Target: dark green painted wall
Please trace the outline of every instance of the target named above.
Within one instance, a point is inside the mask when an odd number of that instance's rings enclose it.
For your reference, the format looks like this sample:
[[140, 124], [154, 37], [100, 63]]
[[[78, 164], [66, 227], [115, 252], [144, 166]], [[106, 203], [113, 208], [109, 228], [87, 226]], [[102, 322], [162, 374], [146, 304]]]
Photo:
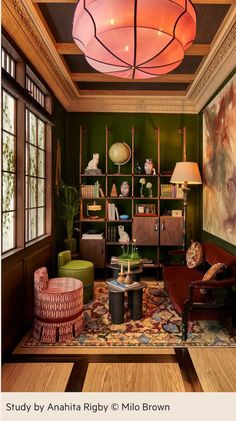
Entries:
[[59, 216], [58, 211], [58, 200], [55, 187], [56, 161], [56, 150], [57, 140], [59, 139], [61, 146], [61, 152], [62, 158], [61, 162], [62, 176], [63, 180], [66, 176], [67, 168], [68, 167], [67, 162], [67, 113], [63, 107], [56, 98], [54, 98], [53, 107], [53, 120], [54, 124], [52, 132], [52, 136], [53, 154], [52, 158], [53, 160], [53, 204], [53, 228], [54, 252], [53, 267], [56, 274], [57, 261], [57, 253], [63, 249], [63, 240], [65, 237], [65, 229], [63, 224]]
[[[100, 156], [99, 161], [99, 167], [105, 171], [105, 126], [110, 127], [111, 131], [109, 138], [109, 145], [121, 141], [131, 144], [131, 127], [135, 126], [135, 162], [140, 161], [144, 163], [146, 157], [152, 157], [156, 166], [157, 158], [157, 153], [156, 136], [154, 130], [156, 127], [160, 127], [161, 144], [161, 170], [173, 170], [176, 162], [183, 160], [183, 142], [182, 135], [179, 134], [179, 128], [186, 127], [187, 139], [187, 160], [192, 161], [199, 161], [199, 117], [195, 115], [169, 114], [107, 113], [68, 113], [68, 151], [67, 174], [67, 181], [71, 184], [79, 186], [79, 140], [80, 124], [86, 129], [83, 141], [83, 171], [91, 157], [93, 152], [98, 152]], [[201, 188], [193, 186], [189, 195], [188, 218], [188, 225], [189, 237], [198, 238], [198, 195]], [[113, 172], [117, 171], [111, 163], [109, 163], [109, 171]], [[125, 168], [121, 170], [125, 172]]]
[[[105, 170], [105, 126], [110, 127], [111, 131], [109, 138], [109, 145], [119, 141], [126, 142], [131, 145], [131, 127], [135, 126], [135, 162], [139, 161], [144, 163], [146, 157], [153, 157], [155, 164], [157, 159], [156, 144], [156, 140], [154, 130], [155, 127], [160, 127], [161, 141], [161, 166], [162, 170], [173, 170], [175, 163], [182, 160], [182, 137], [178, 132], [179, 128], [186, 126], [187, 140], [187, 161], [197, 161], [202, 172], [202, 112], [197, 115], [171, 114], [107, 113], [67, 113], [65, 125], [65, 115], [61, 116], [58, 108], [58, 117], [57, 122], [62, 126], [63, 140], [59, 137], [63, 145], [62, 174], [65, 181], [73, 185], [79, 186], [79, 141], [80, 125], [86, 129], [83, 139], [83, 171], [91, 157], [93, 152], [98, 152], [100, 156], [99, 163], [99, 167]], [[202, 186], [192, 186], [188, 199], [188, 241], [192, 238], [199, 239], [203, 241], [213, 241], [236, 255], [236, 247], [202, 230]], [[217, 94], [233, 75], [236, 71], [233, 71], [208, 102]], [[109, 161], [109, 171], [113, 173], [114, 169]], [[130, 171], [130, 163], [123, 170]], [[58, 133], [60, 133], [60, 129], [57, 125]]]

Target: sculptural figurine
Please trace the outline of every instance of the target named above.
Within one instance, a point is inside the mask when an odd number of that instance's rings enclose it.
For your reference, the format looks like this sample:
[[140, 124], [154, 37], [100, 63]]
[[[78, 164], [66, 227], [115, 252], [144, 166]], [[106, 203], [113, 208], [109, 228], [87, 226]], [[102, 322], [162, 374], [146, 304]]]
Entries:
[[153, 162], [151, 158], [147, 158], [144, 164], [144, 169], [146, 174], [149, 175], [154, 175], [156, 174], [156, 170], [155, 170]]
[[121, 192], [120, 196], [124, 197], [128, 197], [129, 195], [130, 188], [128, 182], [129, 181], [123, 181], [121, 185]]
[[89, 161], [87, 166], [86, 170], [98, 170], [99, 155], [98, 153], [94, 153], [93, 156], [92, 160]]
[[118, 227], [118, 232], [120, 237], [119, 240], [120, 243], [129, 243], [130, 241], [130, 239], [128, 233], [124, 231], [124, 226], [120, 225]]

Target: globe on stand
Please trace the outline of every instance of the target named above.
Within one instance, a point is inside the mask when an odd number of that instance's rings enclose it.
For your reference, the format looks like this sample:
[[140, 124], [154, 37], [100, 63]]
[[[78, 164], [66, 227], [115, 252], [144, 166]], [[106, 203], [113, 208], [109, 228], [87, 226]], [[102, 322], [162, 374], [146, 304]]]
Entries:
[[120, 166], [125, 164], [130, 160], [131, 156], [131, 150], [128, 144], [124, 142], [116, 142], [110, 147], [109, 152], [109, 157], [114, 164], [117, 165], [118, 165], [118, 172], [120, 175]]

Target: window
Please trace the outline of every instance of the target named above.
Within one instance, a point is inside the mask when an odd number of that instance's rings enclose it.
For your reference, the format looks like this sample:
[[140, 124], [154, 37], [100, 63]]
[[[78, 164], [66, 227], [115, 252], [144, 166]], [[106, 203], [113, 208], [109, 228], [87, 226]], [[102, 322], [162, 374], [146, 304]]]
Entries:
[[16, 64], [14, 59], [8, 54], [4, 48], [2, 48], [2, 68], [14, 78], [15, 78], [15, 74]]
[[45, 197], [46, 181], [45, 158], [46, 151], [45, 148], [45, 123], [32, 112], [26, 109], [26, 134], [25, 157], [25, 222], [26, 220], [25, 229], [25, 235], [26, 243], [40, 236], [45, 234], [45, 218], [46, 210], [45, 208], [46, 204]]
[[[2, 192], [1, 235], [2, 253], [6, 258], [11, 254], [23, 249], [47, 235], [51, 235], [51, 216], [52, 176], [51, 125], [50, 121], [51, 105], [51, 97], [47, 89], [17, 50], [11, 44], [3, 35], [2, 40], [2, 67], [5, 71], [2, 74], [2, 109], [1, 113], [2, 121], [1, 131], [2, 135], [1, 144], [1, 184]], [[35, 101], [31, 101], [27, 92], [31, 94]], [[12, 76], [10, 79], [6, 72]]]
[[16, 247], [16, 192], [16, 102], [15, 98], [6, 91], [2, 89], [2, 154], [1, 152], [2, 160], [2, 252], [8, 251]]
[[26, 88], [31, 96], [43, 107], [45, 107], [45, 96], [41, 89], [38, 88], [38, 87], [27, 74], [26, 77]]

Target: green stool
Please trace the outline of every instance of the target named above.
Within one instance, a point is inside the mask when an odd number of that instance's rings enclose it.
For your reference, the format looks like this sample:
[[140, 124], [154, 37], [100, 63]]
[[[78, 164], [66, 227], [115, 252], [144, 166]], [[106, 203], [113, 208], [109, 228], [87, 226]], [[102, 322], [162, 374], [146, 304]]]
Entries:
[[84, 260], [71, 260], [71, 251], [67, 250], [59, 253], [58, 256], [58, 277], [70, 277], [78, 279], [83, 283], [83, 302], [86, 303], [92, 300], [94, 296], [94, 266], [92, 262]]

